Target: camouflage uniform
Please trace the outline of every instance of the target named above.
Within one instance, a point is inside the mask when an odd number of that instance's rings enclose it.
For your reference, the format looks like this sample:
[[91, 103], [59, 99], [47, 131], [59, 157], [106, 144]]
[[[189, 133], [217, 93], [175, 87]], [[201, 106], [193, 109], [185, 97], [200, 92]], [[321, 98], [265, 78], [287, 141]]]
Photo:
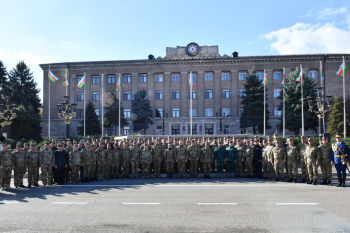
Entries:
[[164, 155], [164, 146], [160, 144], [156, 144], [153, 148], [153, 154], [154, 168], [154, 172], [155, 178], [159, 178], [160, 176], [161, 163], [163, 159]]
[[272, 145], [267, 145], [266, 148], [266, 152], [267, 166], [268, 178], [270, 179], [274, 179], [275, 177], [275, 171], [273, 163], [273, 156], [271, 156], [271, 151], [273, 150], [274, 146]]
[[52, 175], [52, 168], [54, 164], [55, 159], [53, 150], [49, 148], [49, 149], [44, 148], [41, 152], [39, 159], [39, 162], [42, 167], [41, 166], [42, 178], [42, 182], [44, 186], [49, 185], [51, 185]]
[[269, 158], [273, 157], [274, 168], [276, 175], [275, 179], [276, 178], [279, 177], [279, 181], [283, 181], [284, 175], [284, 163], [282, 163], [286, 161], [286, 153], [284, 148], [280, 147], [275, 147], [271, 150]]
[[140, 159], [141, 149], [138, 147], [133, 147], [131, 150], [131, 168], [132, 178], [138, 178], [139, 172], [139, 167]]
[[305, 155], [306, 149], [308, 145], [305, 143], [301, 143], [303, 142], [299, 143], [297, 147], [298, 147], [299, 152], [300, 156], [300, 161], [301, 173], [303, 181], [304, 182], [307, 177], [307, 171], [305, 163]]
[[174, 164], [176, 160], [176, 152], [175, 148], [168, 148], [167, 150], [166, 148], [164, 155], [165, 161], [167, 168], [168, 177], [172, 177], [172, 175], [174, 171]]
[[13, 162], [12, 163], [15, 168], [14, 173], [14, 181], [15, 187], [20, 187], [18, 186], [24, 187], [23, 184], [23, 175], [25, 174], [27, 163], [27, 158], [26, 154], [22, 151], [20, 152], [16, 149], [14, 149], [12, 153]]
[[97, 162], [98, 152], [97, 154], [96, 150], [91, 150], [90, 148], [91, 154], [91, 158], [90, 162], [91, 160], [90, 171], [90, 179], [96, 179], [97, 177], [96, 170], [97, 166]]
[[289, 182], [293, 181], [291, 180], [293, 179], [295, 183], [298, 177], [298, 162], [300, 158], [299, 151], [296, 145], [289, 145], [286, 147], [287, 159], [288, 172]]
[[187, 149], [189, 153], [190, 165], [190, 174], [191, 178], [198, 177], [198, 161], [200, 153], [199, 146], [196, 144], [190, 145]]
[[141, 149], [141, 156], [140, 161], [141, 159], [143, 169], [142, 174], [143, 172], [143, 177], [141, 178], [149, 178], [150, 168], [150, 164], [152, 160], [152, 154], [150, 150]]
[[121, 150], [117, 149], [117, 150], [114, 149], [113, 157], [113, 161], [112, 165], [111, 174], [113, 178], [119, 178], [119, 172], [120, 158]]
[[254, 152], [252, 147], [250, 146], [246, 146], [244, 160], [245, 158], [245, 162], [248, 176], [253, 177], [254, 173], [253, 175], [253, 166]]
[[235, 159], [237, 164], [237, 153], [238, 155], [237, 149], [233, 146], [231, 147], [226, 147], [226, 153], [227, 163], [227, 167], [228, 177], [232, 177], [234, 176], [235, 168], [234, 170], [235, 165], [235, 161], [234, 163]]
[[104, 180], [106, 177], [105, 172], [106, 174], [106, 161], [107, 153], [105, 149], [100, 147], [96, 150], [97, 154], [97, 162], [98, 160], [97, 167], [97, 176], [99, 180]]
[[0, 150], [0, 165], [1, 169], [0, 174], [1, 187], [2, 189], [10, 187], [11, 176], [12, 172], [12, 151], [11, 149], [7, 149], [7, 151], [2, 150], [1, 152]]
[[328, 184], [331, 184], [332, 176], [332, 168], [330, 158], [332, 147], [330, 144], [325, 145], [325, 144], [321, 145], [320, 144], [319, 148], [321, 155], [321, 167], [322, 175], [324, 183], [325, 185], [325, 181], [328, 181]]
[[38, 184], [38, 170], [40, 165], [39, 162], [39, 154], [41, 153], [35, 150], [29, 150], [27, 156], [28, 177], [28, 186], [30, 186], [33, 182], [35, 186], [36, 185]]
[[[123, 171], [123, 175], [124, 179], [125, 177], [127, 178], [129, 177], [129, 173], [130, 169], [129, 165], [131, 157], [131, 151], [129, 147], [125, 148], [125, 146], [122, 151], [122, 161]], [[151, 153], [151, 152], [149, 149], [148, 151]]]
[[267, 151], [267, 147], [263, 146], [262, 151], [262, 160], [263, 176], [264, 178], [268, 178], [268, 169], [267, 171], [268, 164]]
[[176, 150], [176, 159], [178, 162], [178, 177], [181, 178], [186, 178], [186, 167], [185, 169], [186, 162], [188, 158], [188, 154], [187, 149], [185, 145], [181, 145], [177, 147], [176, 146], [175, 152]]
[[80, 167], [82, 163], [82, 155], [80, 151], [74, 151], [74, 150], [69, 153], [69, 162], [71, 169], [71, 174], [72, 182], [75, 183], [80, 183], [79, 179], [79, 175]]
[[242, 143], [239, 147], [238, 143], [235, 147], [237, 150], [237, 162], [235, 167], [236, 173], [236, 174], [238, 173], [240, 177], [243, 177], [243, 164], [242, 159], [244, 159], [245, 155], [245, 148]]
[[85, 149], [81, 150], [82, 158], [82, 162], [84, 166], [83, 171], [83, 179], [85, 180], [90, 179], [91, 167], [91, 149], [83, 148]]
[[212, 148], [211, 147], [207, 148], [205, 147], [201, 149], [201, 160], [203, 164], [203, 170], [205, 177], [209, 178], [210, 176], [210, 174], [211, 166], [213, 162], [214, 152]]
[[321, 155], [319, 150], [318, 147], [314, 146], [308, 145], [305, 152], [305, 158], [304, 158], [307, 163], [307, 167], [309, 176], [309, 183], [318, 181], [317, 180], [318, 174], [318, 166], [315, 164], [318, 163], [321, 159]]
[[[210, 147], [214, 152], [217, 147], [218, 149], [218, 143], [213, 142], [210, 144]], [[211, 165], [211, 172], [214, 173], [215, 173], [215, 169], [217, 164], [216, 163], [214, 160], [213, 163]]]
[[[68, 181], [72, 180], [71, 177], [72, 179], [71, 174], [72, 170], [70, 165], [68, 161], [67, 167], [65, 168], [64, 175], [66, 181]], [[67, 155], [69, 155], [71, 151], [72, 152], [73, 151], [73, 147], [68, 147], [64, 149], [66, 151]]]
[[111, 149], [107, 149], [106, 152], [106, 160], [105, 173], [105, 177], [106, 179], [110, 179], [111, 177], [111, 167], [112, 167], [114, 151]]

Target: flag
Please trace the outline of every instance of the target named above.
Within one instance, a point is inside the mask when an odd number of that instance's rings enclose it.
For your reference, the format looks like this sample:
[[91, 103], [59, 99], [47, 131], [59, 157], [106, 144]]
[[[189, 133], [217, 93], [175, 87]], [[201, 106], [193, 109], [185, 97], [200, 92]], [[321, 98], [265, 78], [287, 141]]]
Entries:
[[191, 87], [192, 86], [193, 91], [196, 92], [195, 86], [194, 85], [192, 81], [192, 75], [190, 75], [189, 83]]
[[283, 71], [283, 76], [282, 85], [285, 85], [286, 74], [285, 73], [285, 68]]
[[80, 88], [83, 86], [84, 86], [85, 82], [85, 76], [83, 76], [79, 82], [77, 86]]
[[347, 70], [347, 68], [345, 62], [346, 61], [344, 61], [337, 72], [335, 73], [340, 76], [344, 76], [344, 74]]
[[69, 85], [67, 77], [67, 72], [66, 70], [65, 76], [63, 78], [63, 82], [62, 83], [64, 87], [67, 87]]
[[59, 80], [50, 70], [49, 68], [48, 77], [52, 82], [55, 82]]
[[321, 62], [321, 80], [324, 80], [324, 70]]
[[115, 88], [117, 92], [120, 88], [120, 76], [116, 85], [116, 88]]
[[297, 79], [296, 80], [296, 81], [301, 82], [302, 82], [303, 76], [303, 74], [302, 67], [299, 75]]
[[265, 72], [264, 73], [264, 85], [269, 85], [269, 81], [267, 76]]

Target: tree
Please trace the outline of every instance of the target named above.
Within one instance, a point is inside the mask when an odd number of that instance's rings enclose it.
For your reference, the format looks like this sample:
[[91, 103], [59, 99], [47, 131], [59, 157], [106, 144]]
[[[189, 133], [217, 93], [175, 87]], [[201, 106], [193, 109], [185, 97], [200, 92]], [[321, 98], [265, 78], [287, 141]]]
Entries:
[[[104, 123], [104, 127], [108, 128], [112, 126], [119, 126], [119, 104], [118, 100], [115, 96], [115, 90], [110, 92], [108, 97], [107, 100], [105, 109], [106, 111], [104, 115], [105, 119]], [[124, 109], [121, 105], [121, 113], [120, 117], [121, 127], [128, 125], [128, 123], [124, 115]]]
[[[332, 104], [332, 109], [329, 114], [327, 124], [327, 133], [331, 133], [329, 134], [333, 135], [336, 133], [344, 133], [344, 112], [343, 99], [342, 97], [339, 97], [335, 98]], [[349, 119], [349, 111], [348, 111], [350, 104], [347, 103], [350, 101], [350, 97], [347, 97], [346, 102], [346, 108], [347, 112], [346, 116], [347, 122], [346, 135], [350, 135], [350, 127], [348, 117]]]
[[[286, 129], [294, 132], [295, 136], [297, 136], [302, 126], [302, 116], [301, 93], [301, 83], [296, 81], [300, 73], [300, 70], [296, 69], [295, 72], [289, 74], [286, 78], [284, 88], [280, 93], [280, 96], [276, 98], [281, 101], [278, 110], [282, 111], [279, 127], [282, 128], [283, 126], [283, 90], [285, 90], [285, 125]], [[303, 74], [303, 100], [304, 104], [303, 108], [304, 114], [304, 129], [307, 130], [312, 129], [316, 130], [318, 123], [318, 118], [315, 113], [310, 112], [307, 97], [316, 98], [317, 93], [315, 92], [316, 84], [307, 75]], [[313, 109], [318, 109], [314, 100]]]
[[8, 94], [9, 84], [7, 76], [8, 75], [7, 72], [6, 68], [2, 62], [1, 60], [0, 62], [0, 101], [3, 105], [5, 103], [4, 99], [6, 99], [3, 97], [8, 96]]
[[[86, 135], [98, 135], [102, 133], [100, 121], [95, 111], [96, 109], [94, 105], [91, 101], [89, 101], [86, 106], [86, 110], [85, 108], [86, 113], [85, 116], [86, 126], [85, 131], [86, 129]], [[82, 126], [78, 127], [78, 134], [80, 135], [84, 135], [84, 121], [83, 119], [80, 123], [81, 125]]]
[[[242, 114], [240, 118], [240, 127], [242, 128], [253, 127], [253, 134], [256, 134], [256, 128], [258, 126], [259, 132], [263, 132], [264, 118], [264, 86], [262, 81], [256, 76], [256, 71], [254, 66], [250, 75], [247, 79], [244, 85], [245, 93], [242, 97], [241, 105], [243, 103], [243, 110]], [[268, 123], [269, 116], [268, 105], [266, 102], [266, 128], [271, 128]], [[267, 87], [265, 91], [267, 92]]]
[[147, 93], [144, 89], [137, 92], [133, 95], [132, 106], [131, 110], [132, 112], [135, 116], [132, 121], [133, 123], [133, 131], [135, 132], [139, 131], [143, 129], [145, 134], [145, 130], [149, 128], [149, 124], [153, 125], [155, 123], [150, 119], [153, 118], [153, 111], [151, 107], [150, 102], [147, 98]]

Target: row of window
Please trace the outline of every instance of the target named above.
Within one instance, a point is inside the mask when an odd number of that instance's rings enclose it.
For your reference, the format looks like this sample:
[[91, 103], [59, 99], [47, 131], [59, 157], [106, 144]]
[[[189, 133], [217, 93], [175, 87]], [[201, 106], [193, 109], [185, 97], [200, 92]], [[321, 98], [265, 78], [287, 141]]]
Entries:
[[[221, 75], [221, 80], [224, 81], [228, 81], [230, 76], [230, 72], [222, 72]], [[213, 72], [205, 72], [205, 81], [212, 81], [213, 79]], [[139, 83], [143, 83], [147, 82], [147, 74], [139, 74]], [[274, 71], [273, 74], [273, 79], [281, 79], [282, 77], [282, 71]], [[180, 74], [178, 73], [173, 73], [172, 76], [172, 82], [180, 82]], [[124, 73], [123, 78], [124, 83], [131, 83], [131, 74], [125, 74]], [[247, 71], [243, 71], [239, 72], [239, 80], [246, 80], [247, 75]], [[317, 78], [318, 71], [316, 70], [310, 70], [309, 73], [309, 77], [315, 79]], [[93, 75], [92, 78], [92, 83], [95, 84], [99, 84], [100, 82], [100, 76], [98, 75]], [[107, 75], [108, 84], [109, 83], [115, 83], [116, 81], [115, 75]], [[155, 82], [163, 82], [164, 78], [163, 79], [163, 74], [156, 74], [155, 77]], [[263, 80], [263, 71], [257, 71], [256, 76], [260, 78], [259, 79]], [[192, 81], [195, 82], [197, 78], [197, 74], [196, 73], [192, 73]], [[77, 82], [79, 83], [80, 79], [84, 76], [77, 76]], [[188, 78], [190, 78], [190, 74], [188, 74]], [[291, 70], [292, 73], [295, 70]]]

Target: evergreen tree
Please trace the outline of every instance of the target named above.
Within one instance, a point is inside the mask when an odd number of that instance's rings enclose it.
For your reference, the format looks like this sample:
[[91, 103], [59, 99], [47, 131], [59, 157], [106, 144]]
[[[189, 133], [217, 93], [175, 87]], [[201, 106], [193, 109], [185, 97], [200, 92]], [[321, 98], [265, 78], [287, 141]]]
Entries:
[[[285, 82], [284, 88], [285, 92], [285, 125], [286, 129], [294, 132], [295, 136], [297, 136], [302, 126], [302, 117], [301, 94], [301, 83], [296, 81], [300, 73], [300, 69], [296, 69], [295, 72], [291, 73], [286, 77]], [[304, 129], [307, 130], [312, 129], [316, 130], [318, 126], [318, 118], [315, 113], [309, 112], [309, 105], [307, 99], [309, 97], [316, 98], [317, 93], [315, 92], [316, 84], [307, 75], [303, 74], [303, 100], [304, 104], [303, 108], [304, 114]], [[278, 110], [282, 111], [279, 127], [282, 128], [283, 126], [283, 89], [277, 99], [281, 100]], [[313, 109], [317, 109], [316, 101], [313, 101]]]
[[[240, 127], [242, 128], [253, 127], [253, 134], [256, 134], [256, 126], [261, 134], [263, 132], [264, 118], [264, 86], [262, 81], [256, 75], [256, 71], [254, 66], [250, 75], [247, 79], [244, 85], [245, 91], [245, 95], [242, 96], [243, 111], [240, 120]], [[268, 123], [269, 116], [268, 105], [266, 102], [266, 129], [271, 128]], [[266, 89], [267, 94], [267, 86]]]
[[[344, 117], [343, 119], [344, 113], [343, 99], [342, 97], [338, 97], [336, 98], [335, 98], [332, 104], [332, 109], [329, 114], [327, 124], [327, 133], [331, 133], [331, 136], [337, 133], [341, 133], [344, 134]], [[350, 129], [348, 117], [349, 117], [348, 110], [350, 104], [347, 104], [347, 103], [350, 99], [348, 98], [347, 97], [346, 101], [347, 123], [346, 134], [350, 136]]]
[[144, 135], [146, 130], [147, 128], [148, 130], [149, 124], [153, 125], [155, 123], [150, 119], [153, 118], [153, 111], [151, 107], [150, 102], [146, 97], [147, 93], [144, 89], [137, 92], [133, 95], [132, 106], [131, 110], [134, 115], [135, 113], [135, 118], [132, 120], [133, 124], [133, 131], [136, 132], [142, 130], [144, 130]]
[[[105, 119], [104, 123], [104, 127], [108, 128], [112, 126], [119, 126], [119, 104], [118, 100], [115, 96], [115, 90], [110, 92], [107, 100], [105, 109], [106, 111], [104, 115]], [[122, 102], [121, 105], [121, 113], [120, 117], [121, 117], [120, 121], [121, 123], [121, 127], [128, 125], [128, 123], [124, 116], [124, 109], [122, 106]]]
[[[91, 101], [89, 101], [86, 106], [85, 112], [86, 110], [85, 118], [86, 116], [85, 123], [86, 121], [86, 126], [85, 131], [86, 129], [86, 135], [91, 135], [89, 136], [96, 135], [100, 135], [102, 131], [101, 128], [101, 124], [95, 111], [96, 109], [94, 105]], [[77, 128], [78, 130], [78, 134], [80, 135], [84, 135], [84, 120], [83, 120], [80, 122], [81, 126]]]
[[7, 76], [7, 72], [6, 68], [2, 62], [1, 60], [0, 63], [0, 103], [4, 104], [5, 102], [5, 97], [8, 96], [9, 92], [9, 85]]

